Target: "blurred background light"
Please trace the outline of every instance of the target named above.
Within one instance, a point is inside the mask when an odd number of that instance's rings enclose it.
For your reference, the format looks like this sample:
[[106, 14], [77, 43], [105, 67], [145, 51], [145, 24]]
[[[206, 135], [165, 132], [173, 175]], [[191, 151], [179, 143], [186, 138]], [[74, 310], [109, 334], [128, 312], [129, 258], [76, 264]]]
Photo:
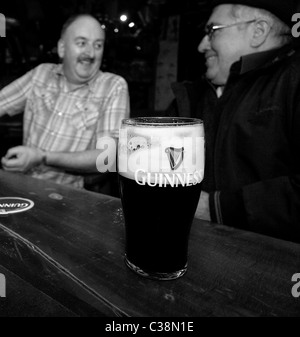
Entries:
[[123, 14], [120, 16], [120, 20], [123, 22], [126, 22], [128, 19], [127, 15]]

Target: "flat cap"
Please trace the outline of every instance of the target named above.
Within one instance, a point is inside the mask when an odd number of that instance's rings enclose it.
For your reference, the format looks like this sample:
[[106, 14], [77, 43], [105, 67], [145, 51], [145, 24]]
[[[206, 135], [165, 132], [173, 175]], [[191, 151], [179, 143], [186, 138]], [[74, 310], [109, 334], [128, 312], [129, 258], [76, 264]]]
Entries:
[[219, 5], [226, 4], [238, 4], [247, 6], [252, 7], [264, 9], [270, 12], [276, 16], [289, 26], [293, 26], [292, 17], [297, 11], [296, 0], [212, 0], [212, 8], [213, 8]]

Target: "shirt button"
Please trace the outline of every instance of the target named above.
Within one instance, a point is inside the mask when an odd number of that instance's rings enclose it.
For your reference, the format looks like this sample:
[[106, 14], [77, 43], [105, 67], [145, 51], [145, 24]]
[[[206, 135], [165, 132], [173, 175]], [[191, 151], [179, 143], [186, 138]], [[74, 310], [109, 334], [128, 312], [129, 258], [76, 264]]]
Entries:
[[62, 116], [62, 112], [59, 112], [58, 115], [59, 116], [61, 117]]
[[53, 135], [54, 137], [55, 133], [53, 131], [50, 133], [52, 137]]

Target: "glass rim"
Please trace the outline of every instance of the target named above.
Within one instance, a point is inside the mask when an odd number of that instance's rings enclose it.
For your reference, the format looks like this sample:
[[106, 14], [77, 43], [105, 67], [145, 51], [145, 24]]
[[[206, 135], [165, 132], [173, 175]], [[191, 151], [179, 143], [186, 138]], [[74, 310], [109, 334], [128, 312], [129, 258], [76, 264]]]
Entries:
[[201, 119], [184, 117], [134, 117], [136, 118], [131, 118], [123, 119], [122, 121], [122, 125], [133, 126], [148, 126], [146, 127], [153, 126], [159, 127], [174, 126], [187, 126], [203, 124], [203, 122]]

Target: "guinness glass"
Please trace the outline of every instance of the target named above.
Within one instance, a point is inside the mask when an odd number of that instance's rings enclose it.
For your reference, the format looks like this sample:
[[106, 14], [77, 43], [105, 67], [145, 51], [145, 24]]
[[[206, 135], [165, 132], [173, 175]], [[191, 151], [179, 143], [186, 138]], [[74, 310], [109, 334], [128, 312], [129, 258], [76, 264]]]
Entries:
[[125, 261], [128, 267], [143, 276], [154, 279], [165, 280], [175, 279], [183, 275], [187, 270], [189, 233], [201, 192], [201, 184], [204, 173], [204, 133], [202, 120], [183, 118], [157, 118], [140, 118], [123, 120], [120, 132], [118, 155], [118, 167], [120, 191], [125, 221], [126, 241]]

